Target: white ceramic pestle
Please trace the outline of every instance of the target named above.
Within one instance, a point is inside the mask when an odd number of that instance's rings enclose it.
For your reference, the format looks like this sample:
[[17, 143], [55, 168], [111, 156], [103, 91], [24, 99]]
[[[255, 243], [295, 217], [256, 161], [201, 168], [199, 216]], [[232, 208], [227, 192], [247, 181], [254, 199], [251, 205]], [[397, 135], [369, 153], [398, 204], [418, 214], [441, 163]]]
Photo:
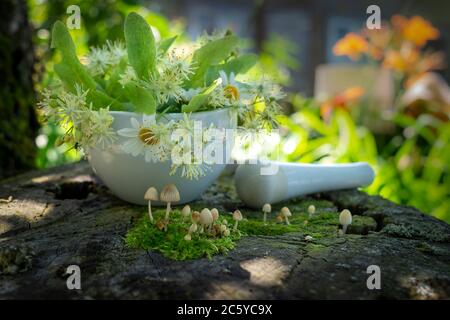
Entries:
[[[267, 161], [261, 164], [242, 164], [238, 166], [235, 175], [235, 182], [238, 195], [245, 204], [253, 208], [260, 208], [266, 203], [272, 204], [298, 196], [318, 192], [353, 188], [365, 186], [371, 184], [374, 178], [374, 171], [368, 164], [363, 162], [344, 164], [304, 164]], [[268, 172], [268, 165], [275, 169], [276, 174], [262, 175], [261, 170]]]

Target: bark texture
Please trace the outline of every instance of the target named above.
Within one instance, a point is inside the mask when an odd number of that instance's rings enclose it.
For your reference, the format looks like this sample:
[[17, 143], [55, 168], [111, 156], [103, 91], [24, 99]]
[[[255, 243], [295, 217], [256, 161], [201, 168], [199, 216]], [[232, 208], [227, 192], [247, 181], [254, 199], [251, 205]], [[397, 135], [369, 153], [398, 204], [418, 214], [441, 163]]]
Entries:
[[34, 140], [39, 126], [34, 109], [35, 97], [33, 85], [34, 56], [31, 27], [28, 22], [26, 2], [22, 0], [1, 0], [0, 5], [1, 18], [0, 23], [0, 151], [0, 178], [10, 176], [34, 167], [36, 148]]
[[[355, 215], [355, 224], [344, 237], [327, 237], [305, 242], [305, 234], [291, 233], [278, 236], [258, 236], [242, 238], [228, 255], [215, 256], [212, 260], [172, 261], [156, 252], [130, 249], [125, 247], [123, 238], [136, 219], [145, 213], [145, 207], [132, 206], [114, 197], [93, 174], [86, 162], [39, 172], [32, 172], [4, 181], [0, 184], [0, 198], [12, 200], [1, 200], [0, 208], [0, 298], [35, 298], [99, 299], [110, 298], [157, 299], [175, 298], [200, 299], [316, 299], [340, 298], [361, 299], [435, 299], [450, 298], [450, 226], [411, 207], [398, 206], [379, 197], [373, 197], [355, 190], [326, 193], [292, 200], [288, 205], [304, 202], [310, 203], [325, 198], [330, 202], [329, 212], [338, 213], [341, 208], [349, 208]], [[246, 209], [236, 197], [231, 177], [223, 177], [198, 200], [206, 206], [228, 211], [238, 208], [245, 214]], [[75, 263], [81, 267], [82, 290], [68, 290], [66, 286], [66, 267]], [[366, 283], [368, 276], [367, 267], [371, 265], [378, 265], [381, 270], [381, 290], [368, 290]]]

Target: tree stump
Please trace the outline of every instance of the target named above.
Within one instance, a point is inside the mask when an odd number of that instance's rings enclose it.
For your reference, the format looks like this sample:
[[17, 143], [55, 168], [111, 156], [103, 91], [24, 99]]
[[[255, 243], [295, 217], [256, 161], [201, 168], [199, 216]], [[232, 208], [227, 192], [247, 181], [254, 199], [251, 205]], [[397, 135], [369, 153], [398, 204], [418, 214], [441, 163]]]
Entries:
[[[337, 213], [347, 207], [361, 223], [355, 224], [349, 235], [306, 241], [303, 233], [289, 233], [277, 236], [247, 236], [238, 241], [236, 248], [227, 255], [218, 255], [209, 260], [205, 258], [187, 261], [176, 261], [165, 258], [158, 252], [131, 249], [125, 246], [124, 237], [135, 221], [147, 212], [144, 207], [130, 205], [114, 197], [92, 172], [86, 161], [43, 171], [34, 171], [3, 181], [0, 185], [0, 299], [41, 299], [45, 298], [72, 299], [109, 299], [124, 298], [147, 299], [335, 299], [441, 299], [450, 297], [450, 226], [411, 207], [399, 206], [379, 197], [370, 196], [356, 190], [333, 192], [295, 199], [290, 203], [307, 202], [318, 198], [330, 200], [330, 211]], [[238, 208], [245, 214], [246, 209], [236, 196], [231, 177], [225, 176], [216, 182], [199, 201], [206, 205], [228, 211]], [[66, 285], [66, 270], [69, 265], [78, 265], [81, 270], [81, 290], [69, 290]], [[379, 266], [381, 274], [381, 289], [367, 289], [367, 279], [372, 275], [366, 271], [370, 265]]]

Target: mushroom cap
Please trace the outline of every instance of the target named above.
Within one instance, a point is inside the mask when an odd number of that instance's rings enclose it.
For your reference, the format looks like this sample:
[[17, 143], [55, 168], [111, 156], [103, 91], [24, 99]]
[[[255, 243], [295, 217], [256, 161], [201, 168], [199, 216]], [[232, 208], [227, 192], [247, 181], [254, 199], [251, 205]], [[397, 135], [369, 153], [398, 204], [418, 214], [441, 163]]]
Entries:
[[200, 213], [198, 211], [194, 211], [191, 216], [192, 221], [196, 223], [200, 221]]
[[189, 233], [193, 233], [197, 231], [198, 227], [196, 223], [195, 223], [191, 224], [191, 225], [189, 229]]
[[239, 210], [235, 210], [233, 213], [233, 219], [239, 221], [243, 219], [243, 217], [240, 211]]
[[270, 213], [272, 209], [270, 204], [268, 203], [267, 203], [263, 205], [262, 210], [262, 211], [266, 213]]
[[200, 221], [202, 225], [208, 225], [212, 223], [213, 221], [213, 217], [210, 210], [208, 208], [204, 208], [200, 213]]
[[313, 214], [314, 214], [316, 209], [314, 205], [309, 205], [307, 211], [308, 209], [308, 213]]
[[283, 207], [281, 210], [281, 215], [284, 217], [288, 217], [292, 216], [292, 215], [288, 207]]
[[210, 210], [212, 211], [211, 212], [213, 219], [213, 221], [216, 221], [219, 217], [219, 213], [218, 209], [214, 208]]
[[191, 235], [190, 234], [186, 234], [184, 238], [185, 241], [191, 241], [192, 239]]
[[156, 188], [152, 187], [149, 187], [144, 196], [145, 201], [146, 200], [153, 201], [157, 201], [159, 200], [158, 196], [158, 192]]
[[339, 223], [342, 225], [350, 225], [352, 222], [352, 217], [351, 212], [347, 209], [343, 209], [345, 210], [342, 210], [339, 216]]
[[164, 187], [160, 194], [160, 200], [164, 202], [176, 202], [180, 201], [180, 195], [178, 190], [174, 184], [169, 184]]
[[186, 217], [186, 216], [190, 215], [191, 211], [191, 209], [189, 205], [185, 205], [182, 210], [182, 212], [181, 210], [182, 215]]

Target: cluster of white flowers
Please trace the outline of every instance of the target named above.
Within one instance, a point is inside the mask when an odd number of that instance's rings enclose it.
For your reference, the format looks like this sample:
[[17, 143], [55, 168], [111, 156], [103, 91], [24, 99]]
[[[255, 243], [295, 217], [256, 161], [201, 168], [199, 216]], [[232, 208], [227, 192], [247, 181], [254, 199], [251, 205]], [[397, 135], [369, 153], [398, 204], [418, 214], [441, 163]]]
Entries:
[[[92, 48], [86, 58], [86, 68], [93, 82], [97, 81], [95, 89], [85, 90], [76, 83], [74, 93], [61, 86], [58, 90], [43, 92], [43, 98], [40, 104], [47, 116], [64, 128], [66, 132], [60, 142], [69, 143], [86, 151], [89, 147], [98, 146], [106, 148], [117, 138], [116, 134], [126, 139], [121, 146], [123, 151], [134, 156], [143, 156], [146, 162], [164, 162], [171, 158], [174, 148], [183, 149], [192, 146], [184, 138], [176, 142], [170, 141], [173, 130], [184, 130], [191, 137], [195, 136], [193, 122], [189, 115], [185, 113], [180, 121], [166, 121], [162, 119], [166, 112], [183, 112], [186, 106], [194, 112], [225, 108], [235, 109], [242, 127], [256, 130], [273, 128], [280, 108], [277, 101], [284, 96], [280, 87], [264, 79], [257, 82], [243, 80], [230, 71], [230, 63], [237, 55], [238, 48], [231, 52], [226, 51], [229, 57], [224, 59], [223, 70], [218, 70], [220, 64], [212, 64], [206, 71], [201, 68], [199, 74], [205, 78], [204, 85], [198, 85], [200, 78], [191, 79], [191, 75], [198, 73], [199, 68], [192, 50], [229, 35], [226, 31], [217, 31], [212, 34], [203, 34], [194, 45], [170, 49], [166, 51], [158, 49], [156, 60], [156, 72], [147, 77], [138, 77], [127, 58], [127, 50], [122, 42], [107, 42], [105, 46]], [[142, 89], [151, 94], [156, 103], [155, 115], [144, 115], [142, 119], [131, 118], [131, 126], [120, 130], [116, 133], [112, 128], [113, 118], [109, 112], [109, 107], [119, 110], [132, 110], [139, 105], [140, 109], [148, 103]], [[193, 151], [188, 151], [188, 161], [172, 162], [171, 175], [177, 172], [189, 179], [197, 179], [203, 176], [211, 169], [210, 164], [205, 164]], [[131, 83], [139, 90], [133, 95], [132, 86], [125, 87]], [[201, 142], [206, 146], [209, 142], [204, 135]], [[196, 98], [193, 104], [189, 103]]]
[[[180, 121], [165, 121], [162, 119], [156, 119], [155, 115], [144, 115], [141, 122], [135, 118], [130, 118], [131, 127], [118, 130], [118, 135], [126, 138], [122, 146], [122, 150], [126, 153], [135, 156], [143, 155], [146, 162], [153, 162], [155, 163], [167, 161], [173, 154], [177, 150], [184, 155], [181, 157], [183, 161], [172, 161], [170, 174], [172, 175], [178, 172], [184, 177], [188, 179], [197, 179], [203, 176], [211, 169], [210, 165], [198, 159], [192, 147], [192, 141], [195, 134], [194, 121], [186, 113]], [[212, 125], [201, 132], [202, 136], [201, 138], [202, 148], [211, 141], [210, 132], [215, 127]], [[182, 138], [177, 141], [173, 141], [171, 135], [176, 129], [183, 134]], [[188, 160], [185, 160], [186, 155]]]
[[88, 62], [87, 67], [91, 74], [95, 76], [103, 76], [113, 67], [118, 65], [122, 59], [126, 56], [127, 52], [125, 47], [122, 42], [113, 42], [107, 41], [106, 45], [99, 47], [93, 47], [90, 51], [86, 58]]
[[[158, 104], [164, 104], [171, 100], [177, 102], [181, 100], [184, 94], [183, 84], [189, 77], [192, 72], [191, 64], [183, 57], [179, 54], [176, 54], [173, 50], [168, 54], [159, 56], [157, 60], [157, 68], [158, 74], [150, 77], [149, 79], [142, 79], [138, 80], [139, 85], [140, 85], [153, 93], [156, 98]], [[121, 84], [123, 85], [129, 82], [135, 81], [136, 77], [129, 71], [121, 78]]]
[[93, 110], [91, 105], [87, 105], [86, 98], [88, 91], [83, 89], [76, 84], [76, 92], [72, 93], [64, 90], [52, 95], [48, 90], [43, 90], [43, 98], [37, 105], [42, 108], [45, 115], [48, 119], [55, 122], [66, 130], [66, 134], [59, 140], [59, 143], [69, 143], [78, 148], [86, 148], [94, 146], [98, 146], [105, 148], [111, 144], [116, 139], [116, 135], [111, 126], [113, 119], [109, 112], [109, 108], [102, 108], [98, 110]]

